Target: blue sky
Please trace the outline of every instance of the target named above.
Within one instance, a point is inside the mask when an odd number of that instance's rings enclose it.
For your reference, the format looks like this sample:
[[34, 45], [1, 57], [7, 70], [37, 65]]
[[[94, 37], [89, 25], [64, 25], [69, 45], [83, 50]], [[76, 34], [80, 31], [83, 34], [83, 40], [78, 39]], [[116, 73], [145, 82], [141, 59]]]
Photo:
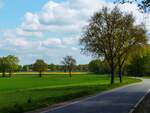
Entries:
[[[3, 28], [7, 29], [14, 28], [22, 22], [23, 15], [28, 11], [30, 11], [35, 12], [40, 10], [41, 8], [48, 0], [38, 0], [38, 3], [37, 0], [12, 0], [14, 1], [6, 0], [1, 0], [1, 2], [2, 6], [1, 4], [0, 14], [1, 18], [0, 19], [1, 23], [0, 21], [0, 28]], [[7, 24], [4, 24], [5, 23]]]
[[[28, 64], [32, 63], [37, 59], [41, 58], [45, 60], [49, 63], [55, 63], [60, 64], [62, 57], [67, 55], [71, 55], [77, 59], [77, 62], [82, 64], [87, 63], [91, 60], [91, 57], [80, 54], [80, 47], [78, 43], [79, 38], [81, 37], [82, 29], [87, 24], [89, 19], [93, 14], [93, 13], [97, 11], [104, 6], [112, 8], [113, 6], [112, 0], [11, 0], [0, 0], [0, 34], [1, 38], [0, 47], [0, 56], [3, 56], [11, 54], [18, 56], [20, 60], [20, 64]], [[137, 6], [127, 4], [123, 6], [125, 11], [129, 12], [129, 9], [133, 9], [136, 18], [138, 16], [137, 23], [142, 22], [143, 15], [137, 11]]]

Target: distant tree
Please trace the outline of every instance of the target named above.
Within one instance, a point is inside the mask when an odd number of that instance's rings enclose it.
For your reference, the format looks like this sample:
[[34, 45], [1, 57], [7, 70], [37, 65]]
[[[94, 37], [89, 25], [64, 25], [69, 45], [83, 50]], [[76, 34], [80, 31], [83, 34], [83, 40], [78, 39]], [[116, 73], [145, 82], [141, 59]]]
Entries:
[[72, 73], [71, 73], [76, 64], [76, 60], [71, 56], [68, 56], [64, 57], [62, 62], [60, 63], [62, 63], [65, 68], [66, 66], [66, 68], [69, 72], [69, 76], [72, 77]]
[[56, 67], [55, 64], [51, 64], [47, 66], [49, 67], [48, 68], [52, 71], [56, 71]]
[[48, 68], [52, 71], [59, 71], [60, 70], [60, 66], [55, 64], [52, 64], [48, 65]]
[[88, 64], [81, 64], [76, 66], [77, 71], [84, 72], [88, 72], [89, 71], [88, 68]]
[[92, 60], [89, 64], [89, 71], [97, 74], [105, 74], [109, 72], [109, 68], [106, 63], [105, 61], [97, 60]]
[[101, 69], [100, 65], [101, 61], [99, 60], [92, 60], [89, 64], [89, 71], [94, 73], [99, 74], [100, 72], [100, 67]]
[[11, 77], [13, 72], [18, 70], [19, 66], [18, 62], [19, 64], [19, 59], [16, 57], [12, 55], [8, 55], [6, 58], [7, 64], [7, 69], [9, 73], [10, 78]]
[[29, 70], [29, 65], [24, 65], [23, 67], [23, 71], [28, 72]]
[[42, 77], [42, 72], [49, 70], [48, 69], [48, 65], [41, 59], [40, 59], [36, 60], [36, 61], [33, 65], [32, 69], [35, 71], [39, 72], [39, 77]]

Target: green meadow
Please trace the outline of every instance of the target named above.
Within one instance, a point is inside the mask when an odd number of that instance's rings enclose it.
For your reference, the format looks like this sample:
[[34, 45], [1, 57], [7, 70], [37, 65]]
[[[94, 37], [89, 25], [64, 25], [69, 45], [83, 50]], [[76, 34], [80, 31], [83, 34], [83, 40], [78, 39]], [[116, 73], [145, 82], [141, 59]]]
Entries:
[[103, 91], [117, 87], [128, 84], [133, 83], [140, 81], [136, 79], [124, 77], [124, 82], [120, 84], [118, 79], [115, 80], [116, 83], [114, 85], [110, 85], [110, 77], [107, 75], [99, 75], [84, 73], [73, 73], [73, 74], [72, 78], [69, 77], [67, 73], [56, 73], [58, 72], [50, 73], [45, 73], [42, 78], [38, 77], [37, 73], [31, 73], [27, 72], [29, 73], [17, 73], [10, 78], [0, 78], [0, 113], [20, 113], [26, 111], [33, 110], [38, 108], [45, 107], [61, 102], [67, 101], [73, 99], [97, 93]]

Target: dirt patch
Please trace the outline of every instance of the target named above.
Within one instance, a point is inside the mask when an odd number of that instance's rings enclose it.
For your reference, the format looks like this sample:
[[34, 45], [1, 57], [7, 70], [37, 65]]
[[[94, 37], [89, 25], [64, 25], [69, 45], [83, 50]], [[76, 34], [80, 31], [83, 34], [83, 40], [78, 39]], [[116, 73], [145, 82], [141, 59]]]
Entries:
[[133, 113], [150, 113], [150, 93], [148, 93], [144, 99], [137, 107], [134, 111]]

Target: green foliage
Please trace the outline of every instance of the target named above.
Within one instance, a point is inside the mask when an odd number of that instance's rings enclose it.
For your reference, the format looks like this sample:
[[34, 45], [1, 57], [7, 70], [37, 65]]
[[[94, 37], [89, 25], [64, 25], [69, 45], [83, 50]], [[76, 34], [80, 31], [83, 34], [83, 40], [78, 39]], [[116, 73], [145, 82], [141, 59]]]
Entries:
[[10, 76], [12, 75], [12, 72], [17, 71], [19, 67], [18, 62], [19, 64], [19, 59], [17, 57], [10, 55], [6, 57], [8, 63], [7, 66], [8, 71]]
[[49, 66], [48, 64], [48, 68], [51, 70], [49, 71], [59, 71], [60, 70], [60, 66], [55, 64], [51, 64]]
[[36, 61], [33, 65], [32, 70], [33, 68], [33, 72], [34, 71], [40, 72], [39, 73], [40, 78], [42, 76], [42, 72], [44, 72], [48, 70], [48, 65], [41, 59], [40, 59], [36, 60]]
[[18, 62], [19, 64], [19, 59], [16, 57], [12, 55], [9, 55], [5, 57], [1, 57], [0, 60], [0, 70], [3, 74], [3, 78], [4, 77], [6, 72], [10, 73], [9, 74], [9, 76], [11, 76], [13, 72], [18, 70], [19, 67]]
[[30, 96], [27, 101], [28, 104], [31, 104], [32, 102], [32, 98]]
[[107, 66], [105, 61], [97, 60], [92, 60], [89, 64], [89, 71], [97, 74], [105, 74], [109, 72], [109, 67]]
[[29, 65], [24, 65], [22, 70], [26, 72], [30, 71], [29, 70]]
[[147, 55], [146, 55], [142, 57], [134, 57], [131, 62], [131, 64], [127, 66], [127, 71], [128, 75], [140, 76], [149, 75], [150, 75], [150, 54], [149, 54]]

